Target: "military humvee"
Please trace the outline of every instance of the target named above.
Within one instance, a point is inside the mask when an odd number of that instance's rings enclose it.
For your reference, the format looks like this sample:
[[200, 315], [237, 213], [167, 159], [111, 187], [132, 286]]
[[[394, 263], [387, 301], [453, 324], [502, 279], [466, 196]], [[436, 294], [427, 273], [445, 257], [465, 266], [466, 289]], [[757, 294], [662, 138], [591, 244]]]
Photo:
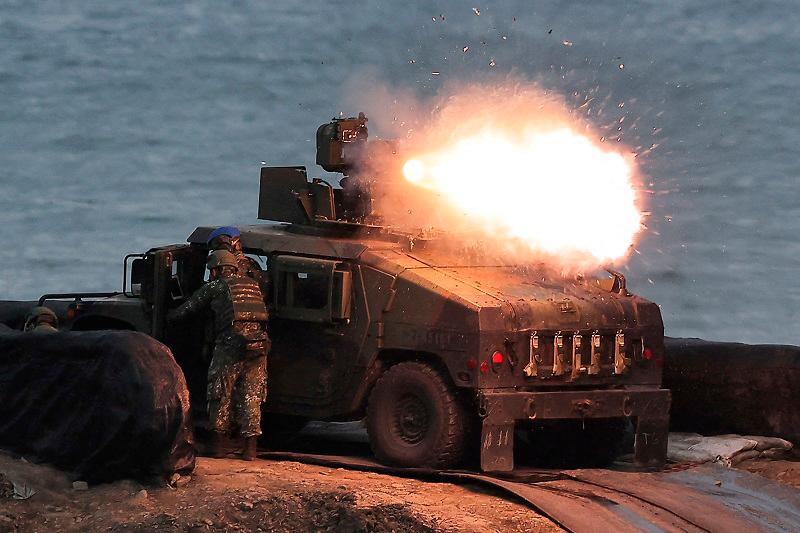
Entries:
[[[261, 169], [259, 217], [272, 222], [240, 228], [243, 248], [262, 268], [271, 315], [267, 415], [303, 420], [355, 420], [365, 417], [372, 448], [380, 461], [402, 466], [450, 467], [477, 450], [483, 471], [512, 470], [515, 429], [580, 423], [582, 431], [562, 446], [608, 460], [622, 437], [620, 420], [634, 422], [636, 464], [655, 468], [665, 462], [670, 394], [660, 387], [664, 347], [662, 318], [656, 305], [627, 291], [624, 276], [614, 272], [609, 279], [567, 278], [534, 265], [505, 264], [449, 239], [402, 232], [370, 222], [369, 187], [334, 188], [322, 180], [309, 181], [304, 167], [265, 167]], [[204, 324], [170, 330], [165, 313], [204, 283], [207, 237], [214, 227], [198, 227], [186, 242], [125, 257], [123, 292], [44, 295], [39, 301], [59, 310], [65, 329], [129, 328], [146, 332], [169, 345], [185, 372], [196, 408], [205, 404]], [[366, 118], [336, 119], [318, 128], [317, 161], [325, 170], [352, 174], [355, 155], [367, 145]]]

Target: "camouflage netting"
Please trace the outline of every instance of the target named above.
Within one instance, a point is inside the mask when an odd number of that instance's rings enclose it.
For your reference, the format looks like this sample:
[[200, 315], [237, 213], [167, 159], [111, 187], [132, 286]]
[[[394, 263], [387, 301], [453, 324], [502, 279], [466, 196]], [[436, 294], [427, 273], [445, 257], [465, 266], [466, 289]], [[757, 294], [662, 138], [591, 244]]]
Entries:
[[91, 482], [105, 481], [126, 477], [144, 478], [192, 471], [195, 462], [188, 390], [181, 370], [167, 347], [147, 335], [125, 331], [61, 332], [43, 335], [13, 331], [0, 325], [0, 447], [22, 454], [27, 458], [56, 465], [76, 472], [81, 478]]

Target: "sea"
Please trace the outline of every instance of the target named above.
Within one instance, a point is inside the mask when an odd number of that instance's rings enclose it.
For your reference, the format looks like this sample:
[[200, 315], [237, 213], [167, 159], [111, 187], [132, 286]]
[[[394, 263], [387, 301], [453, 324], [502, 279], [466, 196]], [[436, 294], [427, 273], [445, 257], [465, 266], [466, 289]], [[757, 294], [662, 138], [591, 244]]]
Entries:
[[692, 1], [688, 0], [441, 2], [195, 0], [186, 2], [141, 0], [137, 2], [106, 1], [4, 0], [0, 2], [0, 299], [34, 299], [47, 292], [120, 290], [124, 255], [158, 245], [183, 242], [196, 225], [256, 224], [259, 166], [266, 164], [308, 166], [312, 176], [324, 174], [314, 166], [315, 127], [335, 116], [379, 112], [370, 96], [379, 87], [425, 100], [458, 83], [531, 83], [561, 96], [601, 129], [637, 154], [646, 192], [647, 227], [623, 269], [630, 289], [660, 304], [667, 335], [756, 343], [800, 344], [800, 25], [800, 10], [795, 2]]

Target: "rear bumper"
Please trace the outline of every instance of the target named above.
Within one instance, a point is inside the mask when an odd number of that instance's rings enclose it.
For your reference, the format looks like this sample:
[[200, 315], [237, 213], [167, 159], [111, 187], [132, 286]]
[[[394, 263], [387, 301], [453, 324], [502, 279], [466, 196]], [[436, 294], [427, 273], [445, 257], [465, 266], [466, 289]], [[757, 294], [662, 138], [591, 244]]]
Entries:
[[481, 445], [481, 466], [484, 471], [508, 471], [513, 469], [513, 438], [515, 421], [522, 420], [605, 418], [634, 418], [636, 425], [634, 460], [639, 467], [662, 467], [666, 460], [666, 453], [670, 402], [671, 398], [669, 389], [652, 389], [585, 391], [532, 392], [487, 390], [479, 392], [479, 414], [483, 419]]

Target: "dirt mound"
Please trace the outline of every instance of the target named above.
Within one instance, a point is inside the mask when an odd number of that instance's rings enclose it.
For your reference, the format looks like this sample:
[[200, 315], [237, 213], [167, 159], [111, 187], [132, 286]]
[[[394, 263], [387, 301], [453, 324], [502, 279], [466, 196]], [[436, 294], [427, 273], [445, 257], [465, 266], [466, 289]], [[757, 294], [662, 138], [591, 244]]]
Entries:
[[215, 518], [198, 520], [186, 516], [180, 517], [167, 513], [162, 513], [144, 520], [117, 524], [111, 527], [110, 531], [125, 533], [140, 533], [169, 530], [198, 532], [202, 531], [229, 530], [304, 532], [333, 531], [364, 532], [436, 532], [435, 522], [430, 526], [423, 523], [413, 516], [405, 505], [393, 504], [359, 508], [355, 493], [347, 491], [315, 491], [306, 493], [281, 494], [251, 500], [245, 498], [237, 505], [228, 505], [218, 509], [206, 509], [214, 514]]

